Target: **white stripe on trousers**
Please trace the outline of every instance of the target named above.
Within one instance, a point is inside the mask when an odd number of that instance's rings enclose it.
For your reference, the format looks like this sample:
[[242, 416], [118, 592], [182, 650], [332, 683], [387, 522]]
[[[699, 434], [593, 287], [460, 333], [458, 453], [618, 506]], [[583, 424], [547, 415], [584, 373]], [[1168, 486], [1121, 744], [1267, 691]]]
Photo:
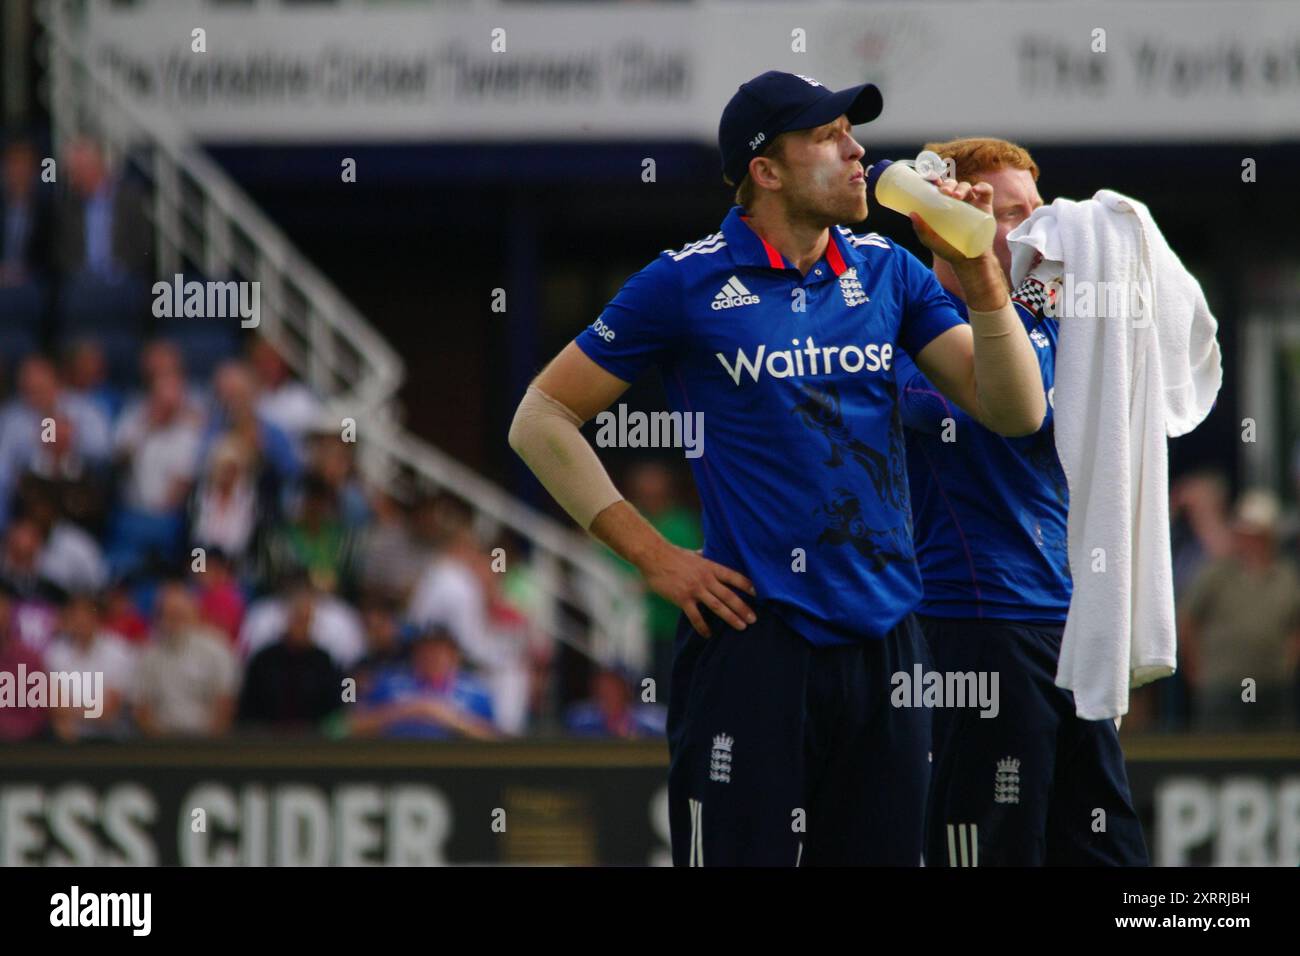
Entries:
[[688, 797], [691, 819], [691, 841], [688, 867], [703, 867], [702, 830], [702, 802]]
[[[949, 866], [954, 867], [978, 867], [978, 839], [977, 824], [947, 824], [947, 837], [949, 856]], [[960, 864], [958, 860], [958, 845], [960, 849]]]

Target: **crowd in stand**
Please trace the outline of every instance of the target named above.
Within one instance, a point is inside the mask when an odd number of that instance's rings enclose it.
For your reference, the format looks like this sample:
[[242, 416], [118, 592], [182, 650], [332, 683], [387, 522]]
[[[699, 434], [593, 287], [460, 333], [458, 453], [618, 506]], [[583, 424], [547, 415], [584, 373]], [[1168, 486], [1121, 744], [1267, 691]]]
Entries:
[[[219, 365], [208, 388], [189, 381], [176, 346], [158, 339], [143, 349], [139, 391], [74, 390], [67, 374], [37, 353], [21, 361], [15, 394], [0, 409], [0, 473], [8, 504], [0, 530], [0, 671], [103, 673], [104, 712], [90, 719], [71, 709], [0, 708], [0, 738], [219, 735], [239, 731], [344, 735], [507, 737], [563, 723], [576, 734], [632, 737], [661, 732], [662, 723], [633, 698], [630, 676], [609, 668], [592, 676], [592, 700], [573, 701], [566, 713], [551, 684], [555, 646], [506, 595], [511, 589], [527, 595], [527, 562], [513, 561], [498, 569], [474, 531], [470, 509], [452, 496], [432, 495], [410, 507], [362, 483], [355, 472], [354, 449], [308, 391], [288, 377], [264, 340]], [[315, 412], [292, 421], [279, 411], [316, 404]], [[51, 441], [42, 441], [42, 423], [53, 420]]]
[[[1264, 489], [1247, 489], [1232, 503], [1225, 477], [1212, 470], [1189, 473], [1170, 486], [1174, 585], [1178, 616], [1179, 669], [1174, 675], [1135, 692], [1128, 722], [1135, 729], [1214, 732], [1293, 729], [1300, 725], [1300, 532], [1287, 518], [1277, 497]], [[1293, 478], [1300, 494], [1300, 449], [1298, 445]]]
[[356, 442], [311, 389], [296, 379], [272, 344], [234, 319], [157, 319], [149, 308], [151, 246], [145, 213], [146, 192], [113, 167], [93, 138], [74, 139], [53, 167], [31, 139], [6, 141], [0, 187], [0, 646], [0, 674], [51, 672], [102, 675], [103, 696], [96, 708], [10, 705], [0, 695], [0, 740], [81, 739], [248, 734], [498, 739], [566, 728], [585, 736], [635, 737], [662, 733], [662, 710], [635, 699], [629, 673], [592, 667], [589, 696], [557, 692], [555, 640], [531, 624], [529, 567], [520, 549], [495, 566], [464, 502], [436, 493], [408, 503], [362, 481], [355, 464]]

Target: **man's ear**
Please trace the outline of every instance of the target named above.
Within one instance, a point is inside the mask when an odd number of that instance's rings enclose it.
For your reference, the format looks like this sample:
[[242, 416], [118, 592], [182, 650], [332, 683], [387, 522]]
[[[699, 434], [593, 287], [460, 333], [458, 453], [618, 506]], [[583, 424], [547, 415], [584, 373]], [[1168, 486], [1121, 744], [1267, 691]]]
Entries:
[[771, 189], [780, 188], [781, 182], [780, 174], [772, 157], [763, 157], [759, 156], [750, 161], [749, 174], [755, 184]]

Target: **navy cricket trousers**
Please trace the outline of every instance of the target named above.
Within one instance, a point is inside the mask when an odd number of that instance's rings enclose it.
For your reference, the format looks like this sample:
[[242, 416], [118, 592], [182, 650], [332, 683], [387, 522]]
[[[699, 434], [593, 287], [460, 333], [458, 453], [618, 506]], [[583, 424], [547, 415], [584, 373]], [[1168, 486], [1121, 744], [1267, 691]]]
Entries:
[[890, 706], [891, 676], [929, 662], [924, 636], [911, 613], [883, 637], [844, 646], [814, 646], [785, 624], [773, 605], [759, 604], [756, 623], [738, 633], [706, 610], [712, 638], [698, 636], [683, 614], [676, 639], [668, 722], [670, 756], [669, 807], [673, 861], [676, 866], [917, 865], [921, 862], [925, 804], [929, 779], [930, 711]]
[[1140, 822], [1134, 807], [1117, 730], [1112, 720], [1082, 720], [1076, 715], [1073, 694], [1054, 684], [1064, 626], [997, 620], [947, 619], [919, 616], [937, 671], [998, 673], [999, 700], [997, 717], [985, 718], [975, 709], [938, 709], [934, 715], [934, 760], [928, 816], [926, 866], [1148, 865], [1148, 857]]

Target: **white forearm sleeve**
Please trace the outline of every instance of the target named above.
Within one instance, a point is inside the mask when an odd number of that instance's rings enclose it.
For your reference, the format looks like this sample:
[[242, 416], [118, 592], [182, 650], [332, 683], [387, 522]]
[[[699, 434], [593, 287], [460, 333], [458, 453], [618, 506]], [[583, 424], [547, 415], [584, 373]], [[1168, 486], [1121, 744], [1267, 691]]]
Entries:
[[1025, 334], [1023, 323], [1009, 299], [1001, 309], [989, 312], [968, 311], [972, 331], [978, 342], [975, 352], [975, 369], [978, 399], [983, 410], [1010, 433], [1032, 433], [1040, 427], [1046, 412], [1046, 404], [1041, 371], [1032, 345]]
[[622, 499], [594, 450], [580, 432], [582, 421], [577, 414], [536, 387], [530, 385], [518, 407], [508, 435], [509, 443], [529, 467], [549, 493], [582, 528], [588, 529], [597, 515], [608, 506]]

